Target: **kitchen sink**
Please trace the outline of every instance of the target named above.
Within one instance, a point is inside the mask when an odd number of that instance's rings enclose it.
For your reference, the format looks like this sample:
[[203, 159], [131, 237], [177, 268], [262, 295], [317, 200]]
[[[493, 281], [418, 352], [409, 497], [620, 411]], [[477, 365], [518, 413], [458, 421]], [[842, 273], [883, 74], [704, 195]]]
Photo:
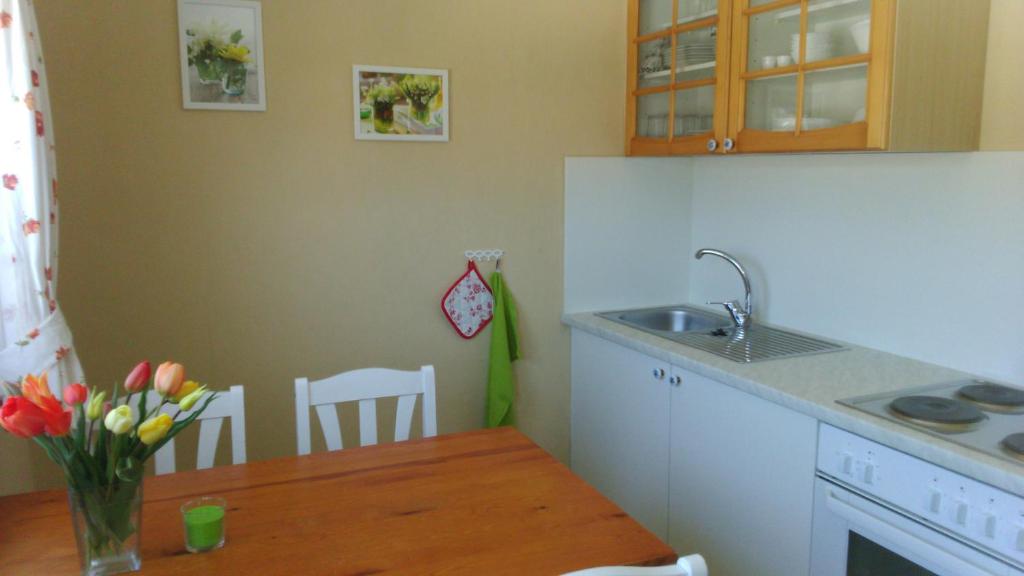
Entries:
[[685, 305], [598, 313], [600, 317], [688, 346], [740, 363], [746, 363], [844, 350], [844, 346], [823, 340], [755, 323], [744, 329], [737, 327], [728, 317]]
[[733, 322], [722, 316], [684, 306], [671, 306], [667, 307], [602, 313], [598, 315], [614, 321], [645, 331], [656, 334], [663, 332], [668, 333], [681, 333], [695, 331], [710, 331], [731, 326]]

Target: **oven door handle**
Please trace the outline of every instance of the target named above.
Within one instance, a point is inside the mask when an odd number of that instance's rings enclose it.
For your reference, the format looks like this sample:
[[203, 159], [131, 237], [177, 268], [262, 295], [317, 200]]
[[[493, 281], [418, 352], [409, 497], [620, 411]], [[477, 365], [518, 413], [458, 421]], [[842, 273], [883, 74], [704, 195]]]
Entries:
[[890, 524], [868, 511], [839, 499], [830, 489], [825, 503], [829, 510], [853, 524], [869, 529], [888, 541], [921, 557], [930, 559], [959, 576], [994, 576], [992, 573], [962, 559], [910, 533]]

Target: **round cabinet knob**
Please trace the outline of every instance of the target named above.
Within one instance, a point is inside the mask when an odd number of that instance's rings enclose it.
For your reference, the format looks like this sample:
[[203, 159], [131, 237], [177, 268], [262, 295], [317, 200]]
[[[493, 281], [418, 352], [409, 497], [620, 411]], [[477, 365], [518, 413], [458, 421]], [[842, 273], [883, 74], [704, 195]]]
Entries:
[[669, 380], [669, 383], [674, 386], [678, 386], [681, 385], [682, 380], [680, 376], [671, 376]]
[[664, 378], [665, 374], [665, 370], [661, 368], [655, 368], [652, 372], [653, 376], [657, 379], [660, 380]]
[[707, 143], [706, 147], [709, 152], [713, 152], [717, 150], [718, 146], [718, 142], [714, 139], [710, 139]]
[[734, 140], [730, 138], [725, 138], [723, 141], [723, 147], [726, 152], [733, 150], [735, 146]]

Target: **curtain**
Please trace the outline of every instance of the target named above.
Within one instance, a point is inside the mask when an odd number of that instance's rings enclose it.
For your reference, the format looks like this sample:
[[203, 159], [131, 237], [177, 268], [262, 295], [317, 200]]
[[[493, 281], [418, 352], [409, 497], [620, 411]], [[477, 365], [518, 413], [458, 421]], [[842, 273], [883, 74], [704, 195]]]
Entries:
[[0, 0], [0, 164], [0, 335], [0, 380], [17, 383], [26, 374], [46, 371], [55, 394], [65, 385], [83, 379], [69, 330], [59, 307], [57, 298], [58, 244], [58, 183], [46, 76], [32, 0]]

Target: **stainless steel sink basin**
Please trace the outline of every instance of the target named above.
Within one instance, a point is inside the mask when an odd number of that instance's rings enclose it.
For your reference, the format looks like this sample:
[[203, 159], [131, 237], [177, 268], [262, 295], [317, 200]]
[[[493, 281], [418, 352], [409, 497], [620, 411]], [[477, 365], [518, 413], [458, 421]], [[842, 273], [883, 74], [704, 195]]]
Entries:
[[681, 333], [695, 331], [710, 331], [731, 326], [732, 322], [727, 318], [710, 313], [682, 306], [673, 306], [660, 308], [611, 312], [600, 314], [601, 316], [632, 327], [651, 332]]
[[730, 319], [707, 311], [684, 305], [608, 312], [597, 314], [612, 321], [679, 343], [705, 351], [736, 362], [745, 363], [843, 350], [843, 346], [815, 338], [754, 323], [746, 329], [737, 328]]

